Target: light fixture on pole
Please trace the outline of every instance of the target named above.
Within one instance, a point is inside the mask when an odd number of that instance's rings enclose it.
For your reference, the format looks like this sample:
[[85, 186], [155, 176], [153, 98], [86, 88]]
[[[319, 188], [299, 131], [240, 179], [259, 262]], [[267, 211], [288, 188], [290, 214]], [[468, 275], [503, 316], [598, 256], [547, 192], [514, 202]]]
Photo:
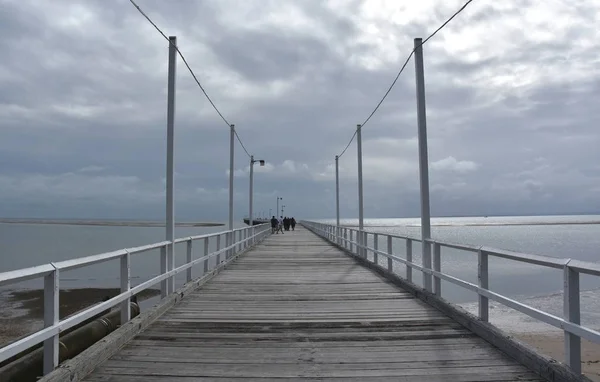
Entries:
[[282, 205], [281, 210], [281, 215], [283, 218], [284, 212], [285, 205]]
[[253, 226], [253, 220], [254, 222], [253, 215], [253, 167], [254, 163], [259, 162], [261, 167], [265, 165], [265, 161], [263, 160], [254, 160], [254, 156], [252, 155], [250, 159], [250, 178], [249, 183], [250, 181], [249, 188], [249, 226]]
[[277, 203], [276, 214], [278, 213], [279, 209], [279, 200], [283, 200], [283, 198], [281, 197], [277, 197]]

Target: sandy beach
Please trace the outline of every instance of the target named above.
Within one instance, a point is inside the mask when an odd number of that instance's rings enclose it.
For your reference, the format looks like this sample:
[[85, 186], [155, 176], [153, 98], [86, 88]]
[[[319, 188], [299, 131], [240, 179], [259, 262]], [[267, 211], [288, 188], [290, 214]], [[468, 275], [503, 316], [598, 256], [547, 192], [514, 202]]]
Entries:
[[[0, 347], [43, 328], [43, 290], [39, 289], [31, 290], [6, 290], [0, 293], [0, 300], [3, 308], [0, 312]], [[77, 289], [66, 289], [60, 291], [60, 302], [59, 315], [61, 319], [97, 303], [108, 297], [113, 297], [121, 292], [116, 288], [79, 288]], [[154, 289], [144, 290], [137, 296], [139, 302], [159, 295], [161, 291]]]
[[[561, 362], [564, 362], [564, 338], [562, 333], [552, 332], [554, 333], [534, 333], [530, 334], [518, 333], [514, 333], [515, 338], [530, 345], [535, 348], [541, 353], [551, 357]], [[595, 381], [600, 381], [600, 344], [595, 344], [582, 339], [582, 371], [587, 377]]]

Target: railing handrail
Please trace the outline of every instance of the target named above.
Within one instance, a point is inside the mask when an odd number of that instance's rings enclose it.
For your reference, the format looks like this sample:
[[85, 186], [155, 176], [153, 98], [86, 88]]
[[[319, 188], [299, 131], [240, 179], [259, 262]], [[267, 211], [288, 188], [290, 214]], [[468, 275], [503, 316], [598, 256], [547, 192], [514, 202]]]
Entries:
[[[22, 268], [4, 272], [0, 272], [0, 286], [28, 280], [46, 275], [56, 269], [63, 270], [70, 270], [99, 263], [105, 262], [122, 256], [127, 253], [132, 254], [136, 254], [163, 247], [170, 244], [170, 240], [140, 246], [132, 247], [86, 256], [34, 266]], [[232, 231], [228, 230], [214, 233], [177, 238], [172, 243], [177, 244], [190, 241], [194, 241], [224, 235]], [[235, 232], [242, 231], [250, 227], [243, 227], [232, 230]], [[267, 224], [255, 225], [256, 228]]]
[[[130, 298], [142, 291], [162, 282], [161, 289], [161, 299], [175, 291], [168, 288], [167, 281], [174, 283], [174, 276], [187, 270], [187, 282], [191, 281], [191, 268], [204, 261], [204, 275], [209, 269], [208, 261], [225, 253], [228, 259], [239, 251], [245, 250], [272, 232], [269, 224], [260, 224], [226, 231], [180, 238], [170, 241], [165, 241], [56, 262], [4, 272], [0, 272], [0, 286], [40, 277], [44, 277], [44, 318], [45, 324], [44, 328], [0, 348], [0, 363], [43, 341], [52, 341], [51, 346], [44, 346], [44, 375], [58, 365], [58, 337], [61, 332], [73, 327], [98, 314], [121, 303], [121, 325], [130, 319]], [[59, 294], [59, 277], [60, 271], [70, 270], [108, 261], [115, 259], [121, 259], [121, 293], [105, 301], [89, 307], [61, 320], [58, 316]], [[161, 249], [161, 273], [154, 277], [134, 287], [130, 287], [130, 255], [142, 253], [153, 249]], [[170, 269], [166, 255], [166, 247], [187, 241], [187, 262], [175, 268], [173, 260]], [[204, 239], [204, 255], [192, 260], [192, 242]], [[217, 249], [209, 254], [209, 239], [217, 236]], [[224, 234], [228, 244], [220, 249], [220, 239]]]
[[[368, 261], [367, 252], [373, 252], [373, 262], [379, 266], [377, 256], [381, 255], [388, 259], [388, 271], [393, 272], [393, 261], [397, 261], [406, 265], [407, 281], [412, 282], [412, 269], [423, 272], [424, 278], [433, 277], [433, 285], [429, 292], [441, 297], [441, 279], [479, 294], [479, 320], [489, 322], [489, 299], [493, 300], [543, 322], [563, 330], [565, 334], [565, 357], [567, 365], [576, 372], [581, 373], [581, 338], [600, 344], [600, 331], [581, 325], [580, 292], [579, 274], [600, 276], [600, 263], [524, 253], [485, 246], [466, 245], [435, 239], [426, 239], [425, 243], [433, 247], [433, 261], [430, 267], [412, 263], [412, 241], [420, 241], [413, 238], [379, 232], [361, 231], [348, 227], [310, 221], [301, 221], [305, 226], [331, 242]], [[488, 257], [490, 256], [562, 270], [563, 270], [564, 291], [563, 310], [565, 317], [560, 317], [543, 311], [500, 294], [489, 289]], [[441, 247], [478, 253], [478, 284], [469, 282], [441, 271]], [[392, 237], [406, 240], [406, 259], [393, 255]], [[387, 251], [379, 250], [378, 236], [387, 236]], [[367, 238], [369, 234], [374, 236], [374, 248], [369, 247]], [[353, 232], [356, 232], [356, 240], [352, 240]]]
[[[567, 264], [572, 267], [576, 267], [578, 272], [593, 275], [600, 276], [600, 263], [545, 255], [533, 254], [508, 250], [482, 245], [463, 244], [449, 241], [430, 238], [425, 241], [432, 244], [438, 244], [444, 247], [467, 251], [476, 253], [479, 251], [483, 251], [492, 256], [502, 258], [529, 263], [537, 265], [545, 266], [557, 269], [561, 269]], [[399, 239], [421, 242], [420, 238], [405, 235], [401, 235], [382, 232], [378, 232], [363, 230], [363, 232], [374, 234], [383, 235]], [[340, 225], [340, 229], [345, 229], [359, 233], [358, 229]], [[307, 223], [316, 223], [336, 227], [335, 225], [324, 223], [309, 221], [303, 221]], [[360, 243], [354, 242], [352, 243], [357, 245]]]

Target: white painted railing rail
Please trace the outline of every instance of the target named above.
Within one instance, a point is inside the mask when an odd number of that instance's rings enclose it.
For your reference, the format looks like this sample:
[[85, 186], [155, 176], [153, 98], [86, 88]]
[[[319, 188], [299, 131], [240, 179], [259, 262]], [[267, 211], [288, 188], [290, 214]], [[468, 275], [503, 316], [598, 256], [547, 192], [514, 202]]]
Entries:
[[[433, 239], [425, 240], [431, 245], [433, 254], [432, 269], [413, 263], [412, 254], [412, 242], [421, 242], [420, 239], [403, 236], [362, 231], [352, 228], [332, 225], [309, 221], [301, 221], [300, 223], [318, 235], [358, 256], [370, 261], [367, 256], [368, 251], [373, 254], [373, 262], [378, 265], [378, 256], [387, 257], [387, 270], [392, 272], [394, 260], [406, 266], [406, 281], [413, 282], [412, 269], [421, 271], [424, 279], [433, 277], [431, 292], [441, 297], [441, 279], [474, 292], [478, 294], [478, 318], [483, 321], [489, 321], [489, 299], [493, 300], [543, 322], [563, 330], [565, 337], [564, 346], [566, 363], [574, 372], [581, 373], [581, 338], [600, 344], [600, 332], [581, 325], [580, 294], [580, 274], [600, 276], [600, 263], [596, 263], [514, 252], [483, 246], [464, 245]], [[490, 290], [488, 280], [489, 276], [488, 261], [490, 256], [562, 270], [564, 286], [563, 317], [559, 317], [532, 307]], [[478, 258], [478, 283], [474, 284], [442, 272], [441, 267], [441, 247], [451, 248], [476, 253]], [[392, 245], [392, 238], [406, 240], [406, 259], [393, 254]], [[386, 252], [378, 248], [380, 235], [386, 237], [387, 245]], [[373, 237], [373, 249], [367, 245], [369, 236]], [[357, 251], [360, 247], [364, 251]], [[362, 240], [357, 239], [362, 235]], [[424, 258], [423, 264], [427, 264]]]
[[[226, 260], [238, 253], [258, 243], [271, 233], [270, 224], [262, 224], [233, 230], [203, 235], [180, 238], [171, 242], [167, 241], [68, 260], [22, 269], [0, 273], [0, 287], [35, 278], [44, 278], [44, 328], [34, 333], [9, 344], [0, 349], [0, 362], [12, 357], [29, 348], [43, 342], [44, 375], [48, 373], [58, 365], [59, 355], [59, 337], [60, 333], [118, 304], [121, 310], [121, 325], [130, 320], [130, 305], [131, 297], [161, 282], [161, 299], [175, 292], [175, 275], [186, 270], [186, 282], [192, 281], [192, 267], [203, 262], [203, 275], [211, 270], [209, 260], [216, 257], [215, 267], [221, 263], [221, 255], [225, 254]], [[59, 320], [59, 283], [61, 271], [71, 270], [116, 259], [120, 260], [120, 294], [108, 300], [81, 311], [62, 320]], [[160, 274], [132, 288], [130, 272], [130, 256], [156, 249], [161, 249], [160, 264]], [[167, 258], [167, 246], [187, 242], [186, 263], [176, 268], [174, 257]], [[203, 244], [203, 256], [194, 260], [193, 243], [201, 240]], [[225, 236], [232, 245], [221, 248], [221, 236]], [[209, 254], [209, 242], [216, 239], [216, 250]]]

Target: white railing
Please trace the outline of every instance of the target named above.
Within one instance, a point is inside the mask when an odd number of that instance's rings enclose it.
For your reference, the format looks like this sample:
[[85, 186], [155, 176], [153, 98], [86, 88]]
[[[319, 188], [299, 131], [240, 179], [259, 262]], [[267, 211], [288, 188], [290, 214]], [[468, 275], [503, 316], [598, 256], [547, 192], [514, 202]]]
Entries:
[[[7, 345], [0, 349], [0, 363], [43, 341], [43, 367], [44, 375], [53, 370], [58, 365], [59, 355], [59, 334], [64, 331], [120, 303], [122, 325], [130, 320], [130, 302], [132, 296], [161, 282], [161, 298], [165, 298], [175, 291], [175, 275], [186, 270], [186, 282], [192, 281], [192, 267], [203, 262], [203, 275], [212, 270], [209, 265], [209, 260], [216, 257], [215, 268], [221, 263], [221, 254], [227, 260], [261, 241], [271, 233], [270, 225], [264, 224], [234, 230], [177, 239], [172, 242], [167, 241], [79, 258], [22, 269], [0, 273], [0, 286], [11, 284], [36, 278], [44, 277], [44, 328], [34, 333]], [[59, 319], [59, 282], [60, 272], [118, 259], [120, 263], [120, 294], [108, 300], [81, 311], [62, 320]], [[160, 248], [160, 274], [132, 288], [130, 273], [130, 259], [132, 255], [139, 254]], [[186, 263], [176, 268], [174, 256], [168, 257], [168, 247], [183, 242], [187, 243]], [[193, 242], [203, 240], [203, 257], [193, 259]], [[209, 253], [209, 241], [216, 239], [216, 251]], [[225, 246], [221, 248], [221, 236], [225, 236]]]
[[[600, 276], [600, 263], [596, 263], [514, 252], [487, 247], [458, 244], [432, 239], [425, 241], [432, 246], [433, 260], [431, 269], [413, 262], [412, 253], [412, 242], [421, 242], [420, 239], [390, 234], [361, 231], [351, 228], [308, 221], [301, 221], [303, 225], [318, 235], [358, 256], [368, 260], [367, 253], [373, 253], [373, 263], [378, 264], [378, 256], [387, 257], [387, 270], [393, 273], [393, 262], [398, 261], [406, 266], [406, 278], [409, 283], [413, 281], [412, 269], [423, 272], [424, 286], [426, 278], [434, 278], [430, 292], [441, 297], [441, 279], [474, 292], [478, 294], [478, 318], [483, 321], [489, 322], [489, 299], [493, 300], [543, 322], [563, 330], [565, 335], [564, 347], [566, 364], [576, 373], [581, 373], [581, 338], [600, 344], [600, 332], [581, 325], [580, 292], [580, 274]], [[564, 318], [559, 317], [537, 309], [490, 290], [488, 281], [489, 277], [488, 260], [490, 256], [557, 269], [563, 270], [564, 292], [563, 310]], [[476, 253], [478, 257], [478, 283], [474, 284], [442, 272], [441, 267], [441, 247], [451, 248]], [[393, 254], [392, 243], [393, 238], [404, 240], [406, 244], [406, 259]], [[378, 246], [380, 235], [387, 238], [387, 251], [381, 251]], [[359, 243], [369, 243], [368, 237], [373, 236], [373, 248]], [[359, 235], [363, 235], [361, 240], [357, 240]]]

